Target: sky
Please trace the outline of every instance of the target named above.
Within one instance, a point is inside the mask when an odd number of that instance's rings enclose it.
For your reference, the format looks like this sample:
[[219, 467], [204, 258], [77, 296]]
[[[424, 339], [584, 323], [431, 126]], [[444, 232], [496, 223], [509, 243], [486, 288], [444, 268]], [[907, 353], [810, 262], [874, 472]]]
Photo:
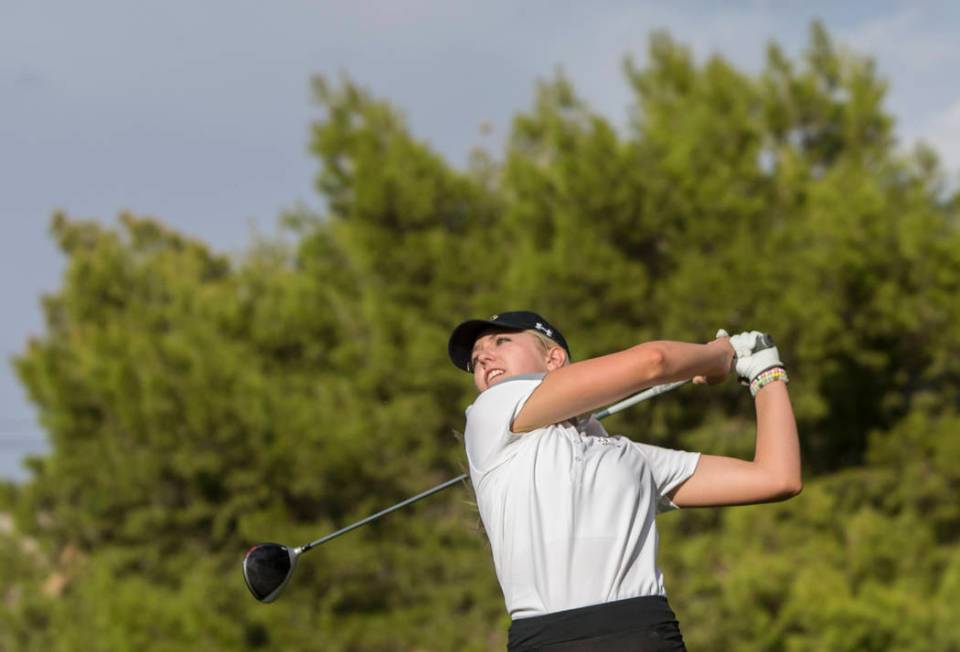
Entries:
[[762, 69], [766, 45], [773, 39], [794, 57], [806, 46], [811, 20], [820, 18], [838, 44], [874, 59], [881, 75], [891, 83], [886, 107], [897, 118], [897, 133], [904, 149], [922, 139], [937, 150], [953, 180], [960, 174], [960, 85], [950, 81], [960, 65], [960, 2], [647, 2], [636, 0], [557, 1], [361, 0], [346, 2], [295, 0], [128, 1], [124, 0], [0, 0], [0, 355], [0, 478], [25, 481], [24, 455], [44, 453], [48, 444], [10, 362], [31, 337], [44, 334], [40, 297], [59, 288], [65, 263], [48, 234], [53, 211], [114, 225], [122, 210], [157, 218], [223, 252], [241, 254], [256, 233], [275, 234], [277, 217], [292, 206], [322, 207], [311, 183], [318, 167], [306, 150], [310, 123], [321, 116], [309, 92], [311, 77], [346, 75], [402, 111], [412, 131], [456, 166], [464, 165], [473, 147], [497, 150], [514, 114], [531, 106], [535, 83], [562, 68], [588, 103], [618, 124], [624, 121], [630, 98], [620, 67], [627, 54], [643, 65], [649, 32], [663, 28], [702, 59], [716, 52], [750, 73]]

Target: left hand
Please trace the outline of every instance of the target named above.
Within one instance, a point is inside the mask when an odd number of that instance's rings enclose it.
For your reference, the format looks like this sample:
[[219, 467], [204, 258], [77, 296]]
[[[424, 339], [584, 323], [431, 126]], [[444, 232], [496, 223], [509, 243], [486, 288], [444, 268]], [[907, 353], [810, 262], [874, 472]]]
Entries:
[[716, 346], [724, 348], [725, 360], [724, 368], [726, 369], [725, 373], [716, 375], [707, 375], [695, 376], [693, 379], [694, 384], [707, 384], [711, 385], [721, 383], [726, 379], [733, 367], [735, 355], [735, 351], [730, 342], [730, 338], [725, 330], [719, 329], [716, 335], [716, 339], [707, 344], [710, 346]]
[[773, 367], [783, 367], [778, 350], [772, 338], [768, 334], [757, 331], [747, 331], [733, 336], [730, 342], [736, 352], [736, 371], [741, 384], [748, 385], [762, 372]]

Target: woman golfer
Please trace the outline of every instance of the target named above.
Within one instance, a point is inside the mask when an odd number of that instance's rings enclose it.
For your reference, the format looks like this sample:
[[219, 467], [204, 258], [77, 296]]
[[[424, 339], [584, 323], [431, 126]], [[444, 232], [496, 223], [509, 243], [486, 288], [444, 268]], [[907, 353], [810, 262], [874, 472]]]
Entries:
[[[657, 539], [655, 513], [673, 508], [749, 504], [787, 499], [801, 490], [799, 443], [783, 367], [770, 339], [757, 331], [719, 338], [705, 345], [666, 341], [647, 342], [613, 354], [571, 363], [568, 345], [561, 332], [536, 313], [520, 311], [462, 323], [451, 333], [449, 354], [456, 367], [472, 373], [479, 395], [467, 411], [465, 442], [471, 479], [510, 618], [508, 650], [591, 651], [607, 652], [685, 650], [677, 621], [667, 602], [663, 578], [656, 564]], [[590, 413], [653, 385], [692, 378], [699, 383], [720, 382], [733, 368], [755, 396], [757, 419], [756, 453], [753, 462], [661, 448], [609, 435]]]

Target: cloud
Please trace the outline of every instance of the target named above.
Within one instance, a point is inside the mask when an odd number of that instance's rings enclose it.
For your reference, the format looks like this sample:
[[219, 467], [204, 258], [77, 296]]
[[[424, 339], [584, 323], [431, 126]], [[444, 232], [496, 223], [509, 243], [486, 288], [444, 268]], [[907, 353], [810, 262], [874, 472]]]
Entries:
[[866, 54], [877, 62], [880, 75], [891, 81], [887, 106], [897, 118], [900, 141], [908, 148], [919, 140], [926, 142], [938, 152], [945, 167], [954, 174], [960, 167], [960, 97], [947, 75], [960, 64], [960, 40], [956, 36], [956, 26], [960, 18], [960, 7], [946, 2], [929, 2], [916, 5], [901, 4], [894, 11], [869, 18], [840, 33], [840, 40], [857, 52]]
[[945, 110], [932, 114], [929, 119], [923, 122], [915, 132], [910, 134], [909, 141], [922, 140], [934, 147], [940, 155], [943, 163], [950, 173], [955, 175], [960, 169], [960, 97], [956, 98]]
[[33, 70], [25, 69], [21, 69], [15, 76], [13, 80], [13, 86], [18, 90], [27, 91], [44, 86], [48, 80], [41, 74]]
[[858, 51], [868, 53], [886, 64], [894, 64], [899, 68], [907, 69], [916, 74], [925, 74], [942, 71], [943, 64], [960, 62], [960, 41], [956, 37], [955, 28], [958, 10], [947, 5], [903, 5], [893, 13], [868, 20], [858, 25], [844, 35], [844, 40]]

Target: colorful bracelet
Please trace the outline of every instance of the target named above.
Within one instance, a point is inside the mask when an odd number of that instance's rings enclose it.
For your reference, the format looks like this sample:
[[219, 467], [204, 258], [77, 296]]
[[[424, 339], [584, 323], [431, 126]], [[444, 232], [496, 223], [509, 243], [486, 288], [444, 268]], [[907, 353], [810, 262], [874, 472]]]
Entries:
[[783, 367], [772, 367], [757, 375], [750, 383], [749, 388], [750, 388], [751, 396], [755, 397], [761, 388], [773, 382], [782, 381], [789, 384], [789, 379], [785, 370]]

